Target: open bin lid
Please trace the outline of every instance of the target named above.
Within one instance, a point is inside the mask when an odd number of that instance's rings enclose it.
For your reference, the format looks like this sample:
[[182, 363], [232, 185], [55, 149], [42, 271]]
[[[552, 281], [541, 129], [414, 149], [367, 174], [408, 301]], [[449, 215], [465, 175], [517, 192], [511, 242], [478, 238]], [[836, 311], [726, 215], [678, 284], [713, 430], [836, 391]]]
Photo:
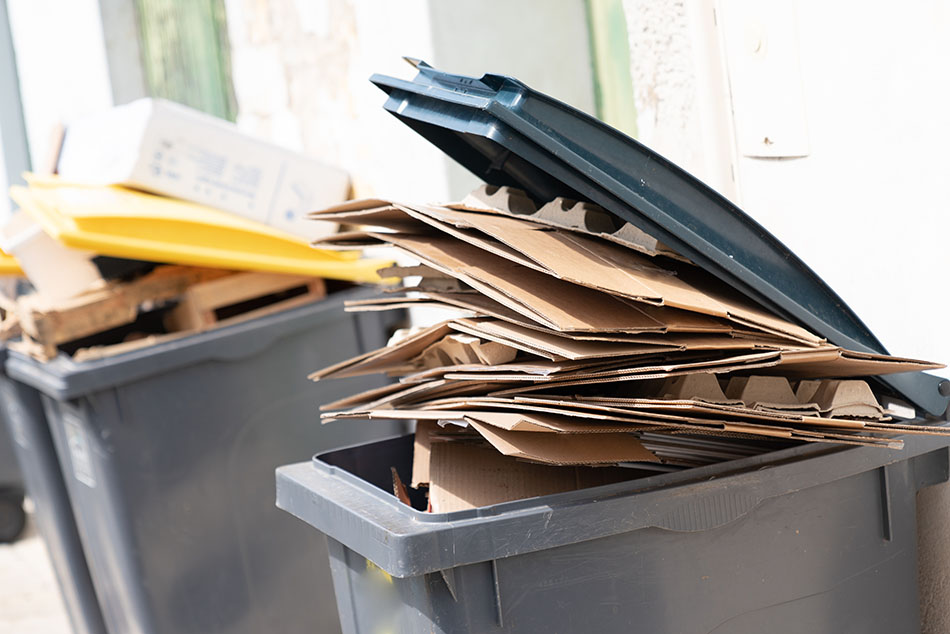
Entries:
[[[836, 345], [861, 352], [886, 353], [885, 348], [839, 296], [783, 244], [731, 202], [671, 162], [612, 127], [507, 76], [486, 74], [481, 79], [442, 72], [423, 62], [413, 61], [419, 73], [410, 81], [374, 74], [370, 80], [390, 96], [383, 107], [490, 185], [519, 187], [541, 203], [560, 197], [590, 201], [652, 235], [698, 265], [771, 310], [806, 327]], [[942, 378], [918, 372], [876, 378], [890, 389], [933, 415], [946, 413], [950, 397], [940, 394]]]

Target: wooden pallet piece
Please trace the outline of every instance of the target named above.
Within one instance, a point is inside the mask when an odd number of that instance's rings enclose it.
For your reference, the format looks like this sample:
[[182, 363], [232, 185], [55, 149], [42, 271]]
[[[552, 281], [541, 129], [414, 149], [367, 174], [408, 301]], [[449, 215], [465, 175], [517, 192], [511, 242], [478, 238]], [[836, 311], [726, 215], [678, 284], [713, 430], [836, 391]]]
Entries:
[[[172, 310], [166, 320], [166, 326], [174, 331], [207, 329], [221, 323], [253, 318], [323, 298], [326, 293], [325, 284], [322, 278], [261, 272], [242, 272], [226, 277], [196, 284], [184, 291], [176, 308]], [[257, 308], [223, 320], [217, 317], [216, 312], [227, 307], [291, 290], [303, 289], [300, 295]]]
[[42, 347], [48, 357], [55, 356], [58, 345], [131, 323], [136, 319], [141, 311], [179, 297], [190, 285], [235, 274], [230, 271], [180, 266], [162, 266], [131, 282], [112, 283], [70, 299], [54, 303], [39, 295], [25, 296], [18, 301], [15, 310], [22, 332]]
[[[316, 287], [316, 291], [312, 288], [307, 293], [281, 301], [225, 319], [216, 321], [210, 326], [178, 330], [174, 330], [175, 323], [166, 324], [174, 331], [166, 334], [155, 334], [139, 339], [114, 344], [94, 346], [77, 350], [73, 355], [73, 359], [78, 362], [107, 358], [117, 355], [185, 337], [208, 328], [229, 325], [256, 318], [269, 314], [282, 311], [317, 300], [324, 296], [324, 286], [322, 280], [307, 277], [307, 283], [309, 287]], [[166, 321], [172, 321], [170, 316]]]

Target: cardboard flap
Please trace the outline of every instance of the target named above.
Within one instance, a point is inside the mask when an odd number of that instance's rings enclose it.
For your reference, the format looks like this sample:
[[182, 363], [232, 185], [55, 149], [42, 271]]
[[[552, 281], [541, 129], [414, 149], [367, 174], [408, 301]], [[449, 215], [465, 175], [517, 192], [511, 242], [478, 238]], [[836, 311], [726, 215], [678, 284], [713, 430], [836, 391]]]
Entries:
[[630, 471], [625, 469], [571, 467], [534, 464], [503, 455], [489, 446], [460, 442], [433, 442], [431, 449], [430, 467], [431, 481], [429, 492], [432, 512], [444, 513], [493, 505], [504, 502], [563, 492], [620, 481], [631, 476]]
[[496, 427], [472, 420], [471, 425], [475, 429], [502, 454], [542, 463], [559, 465], [598, 464], [614, 464], [624, 462], [658, 462], [656, 456], [649, 452], [636, 437], [628, 433], [582, 434], [544, 434], [503, 430]]

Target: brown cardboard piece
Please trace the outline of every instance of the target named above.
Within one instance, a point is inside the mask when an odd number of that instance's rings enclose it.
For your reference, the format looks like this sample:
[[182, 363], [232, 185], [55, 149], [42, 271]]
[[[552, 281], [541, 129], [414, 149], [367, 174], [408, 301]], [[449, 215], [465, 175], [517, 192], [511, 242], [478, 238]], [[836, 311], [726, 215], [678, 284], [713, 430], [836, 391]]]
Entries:
[[470, 335], [456, 333], [448, 334], [438, 341], [429, 345], [419, 356], [418, 365], [423, 368], [432, 368], [460, 364], [480, 364], [495, 366], [513, 361], [517, 355], [517, 350], [509, 346], [497, 342], [485, 341]]
[[[336, 244], [392, 244], [422, 263], [413, 267], [391, 267], [382, 274], [404, 279], [403, 286], [390, 288], [388, 297], [349, 304], [348, 310], [378, 310], [417, 305], [452, 307], [469, 313], [318, 374], [317, 379], [382, 371], [400, 377], [399, 384], [335, 402], [347, 410], [323, 415], [324, 420], [393, 418], [418, 421], [413, 486], [430, 483], [434, 510], [476, 506], [513, 498], [485, 492], [517, 480], [529, 461], [551, 464], [593, 464], [664, 460], [653, 470], [705, 464], [767, 451], [788, 441], [900, 448], [897, 433], [949, 434], [948, 429], [888, 424], [866, 383], [842, 378], [929, 369], [940, 366], [921, 361], [844, 350], [767, 311], [689, 262], [660, 258], [662, 245], [588, 204], [557, 199], [539, 209], [530, 199], [512, 190], [485, 190], [491, 204], [507, 208], [484, 210], [487, 203], [467, 202], [481, 210], [372, 201], [341, 206], [317, 216], [339, 222], [376, 226], [381, 230], [353, 232]], [[521, 487], [518, 497], [549, 492], [549, 483]], [[797, 398], [787, 379], [800, 379]], [[724, 393], [717, 377], [734, 382]], [[576, 478], [563, 489], [577, 488]]]
[[557, 466], [529, 463], [503, 455], [490, 446], [463, 442], [433, 442], [431, 448], [430, 468], [431, 478], [429, 493], [432, 513], [444, 513], [481, 507], [539, 496], [566, 492], [621, 481], [636, 475], [630, 469]]
[[391, 394], [405, 389], [405, 386], [397, 383], [392, 383], [375, 388], [355, 393], [327, 403], [322, 403], [319, 407], [320, 411], [331, 410], [343, 410], [360, 406], [366, 403], [372, 402], [384, 395]]
[[476, 421], [472, 419], [469, 424], [502, 454], [541, 463], [559, 465], [577, 465], [614, 464], [626, 462], [658, 462], [656, 456], [649, 452], [634, 435], [627, 433], [579, 434], [551, 434], [510, 431]]
[[333, 251], [359, 251], [371, 247], [377, 247], [386, 245], [385, 241], [373, 236], [362, 230], [353, 230], [349, 231], [343, 231], [316, 239], [311, 242], [311, 245], [322, 250]]
[[[809, 344], [816, 344], [819, 340], [800, 328], [767, 314], [745, 302], [737, 303], [709, 288], [698, 290], [647, 260], [612, 244], [555, 230], [540, 230], [521, 220], [494, 215], [466, 213], [438, 207], [415, 206], [401, 208], [407, 213], [448, 234], [459, 242], [534, 270], [593, 289], [647, 303], [660, 304], [708, 315], [732, 319]], [[434, 252], [420, 252], [421, 246], [409, 235], [367, 233], [368, 237], [399, 245], [421, 258], [432, 257]], [[387, 208], [383, 219], [375, 222], [391, 229], [404, 230], [412, 225], [402, 225], [392, 219], [393, 208]], [[435, 266], [447, 274], [459, 268], [448, 261], [448, 269]], [[475, 229], [492, 238], [487, 239], [475, 234]], [[365, 221], [369, 221], [368, 212], [363, 212]], [[326, 216], [341, 221], [340, 216]], [[496, 273], [499, 265], [494, 262]]]
[[532, 199], [522, 190], [514, 187], [498, 186], [486, 183], [480, 186], [466, 196], [463, 201], [449, 205], [449, 207], [476, 210], [488, 210], [500, 212], [510, 215], [529, 216], [537, 213], [538, 207]]
[[635, 342], [647, 335], [659, 335], [669, 333], [704, 335], [729, 335], [737, 333], [730, 325], [709, 317], [675, 309], [642, 305], [636, 307], [639, 311], [661, 324], [657, 329], [640, 332], [596, 331], [570, 332], [559, 332], [526, 318], [499, 302], [480, 294], [422, 292], [421, 296], [431, 300], [440, 301], [449, 306], [464, 310], [468, 310], [480, 316], [492, 317], [527, 328], [547, 333], [559, 334], [572, 339], [596, 341], [626, 341]]
[[[651, 405], [645, 402], [634, 407], [622, 407], [586, 402], [570, 403], [539, 399], [535, 402], [515, 401], [501, 402], [498, 398], [490, 405], [494, 409], [560, 415], [604, 421], [632, 424], [631, 432], [666, 428], [672, 431], [687, 431], [691, 433], [716, 435], [741, 433], [745, 435], [792, 439], [810, 442], [833, 442], [847, 444], [898, 447], [903, 444], [898, 440], [856, 435], [854, 431], [867, 430], [882, 433], [907, 433], [908, 426], [893, 430], [886, 424], [877, 425], [847, 420], [833, 422], [829, 419], [751, 410], [722, 406], [717, 409], [713, 405], [699, 402], [685, 402], [653, 401]], [[475, 398], [460, 404], [467, 410], [478, 407], [482, 400]], [[458, 412], [444, 415], [446, 419], [456, 419]], [[835, 428], [847, 430], [847, 433], [837, 433]], [[948, 434], [948, 429], [937, 433]], [[816, 426], [822, 429], [809, 429]]]
[[781, 373], [790, 378], [859, 377], [931, 370], [946, 367], [941, 364], [918, 360], [870, 353], [857, 352], [831, 346], [823, 346], [812, 350], [788, 350], [781, 353]]
[[800, 380], [795, 387], [795, 394], [800, 403], [815, 403], [814, 396], [823, 381], [820, 380]]
[[443, 420], [453, 419], [460, 415], [463, 421], [472, 421], [493, 426], [506, 431], [575, 434], [623, 433], [632, 431], [631, 425], [622, 423], [609, 424], [594, 420], [586, 420], [568, 416], [530, 412], [468, 411], [450, 411], [442, 413]]
[[422, 277], [415, 285], [411, 286], [395, 287], [391, 289], [384, 289], [384, 292], [391, 293], [438, 292], [463, 293], [478, 293], [475, 290], [468, 287], [462, 282], [458, 280], [444, 277]]
[[440, 429], [439, 425], [434, 421], [428, 420], [419, 420], [415, 429], [412, 473], [410, 486], [417, 489], [423, 485], [428, 485], [430, 481], [430, 461], [431, 435]]
[[402, 278], [415, 276], [419, 276], [425, 278], [455, 279], [450, 276], [430, 267], [422, 265], [409, 266], [393, 265], [376, 271], [382, 279], [395, 277]]
[[[590, 361], [550, 360], [539, 360], [524, 358], [500, 365], [459, 364], [434, 367], [402, 374], [398, 382], [402, 384], [420, 383], [431, 380], [448, 378], [448, 375], [460, 374], [468, 378], [463, 380], [479, 381], [500, 376], [508, 376], [507, 382], [544, 380], [544, 378], [561, 373], [580, 371], [578, 370], [612, 367], [618, 361], [603, 361], [596, 363]], [[406, 366], [388, 370], [391, 375], [400, 374], [411, 366]]]
[[[502, 257], [510, 257], [511, 253], [518, 254], [512, 259], [524, 265], [573, 283], [657, 305], [662, 303], [663, 297], [636, 275], [632, 275], [618, 267], [612, 267], [585, 250], [576, 248], [555, 230], [541, 230], [523, 220], [488, 214], [463, 213], [443, 208], [415, 206], [420, 213], [417, 217], [426, 218], [434, 227]], [[508, 248], [495, 250], [485, 246], [493, 243], [470, 233], [462, 233], [457, 229], [463, 227], [486, 235]], [[641, 263], [654, 274], [669, 276], [668, 272], [645, 260]], [[456, 230], [446, 228], [454, 226]]]
[[831, 417], [850, 417], [879, 419], [884, 416], [883, 409], [879, 404], [869, 386], [865, 381], [857, 380], [830, 380], [822, 381], [814, 395], [814, 400], [823, 415]]
[[381, 297], [362, 300], [349, 300], [345, 302], [345, 312], [372, 312], [421, 307], [430, 307], [455, 309], [456, 307], [437, 300], [432, 300], [422, 296], [418, 297]]
[[813, 403], [803, 403], [799, 401], [786, 378], [781, 376], [743, 376], [741, 377], [732, 377], [729, 381], [725, 391], [726, 396], [731, 399], [736, 399], [744, 403], [747, 407], [759, 410], [800, 413], [804, 415], [819, 413], [818, 407]]
[[[764, 373], [797, 376], [806, 375], [822, 377], [848, 377], [886, 374], [929, 369], [935, 366], [926, 362], [875, 355], [875, 359], [868, 359], [869, 354], [854, 358], [851, 353], [837, 348], [827, 348], [820, 356], [811, 350], [789, 351], [757, 352], [746, 354], [735, 354], [718, 358], [678, 363], [674, 361], [663, 365], [641, 366], [593, 372], [578, 373], [574, 376], [560, 376], [544, 385], [541, 389], [631, 381], [670, 377], [695, 372], [722, 374], [755, 370], [760, 374]], [[532, 391], [539, 388], [530, 386], [509, 388], [501, 393], [512, 394]]]
[[660, 391], [660, 398], [678, 400], [685, 399], [727, 404], [742, 404], [741, 399], [730, 399], [726, 397], [715, 375], [704, 373], [693, 373], [668, 378]]
[[407, 232], [412, 233], [426, 230], [424, 224], [406, 214], [392, 202], [374, 199], [351, 201], [309, 214], [310, 219], [336, 222], [340, 224], [348, 224], [384, 228], [390, 230]]
[[565, 331], [663, 332], [663, 324], [649, 317], [641, 311], [610, 296], [600, 292], [556, 279], [461, 242], [441, 237], [411, 237], [402, 235], [391, 239], [391, 243], [419, 258], [428, 265], [451, 274], [494, 300], [551, 329]]
[[[790, 425], [806, 423], [803, 417], [787, 418], [780, 420], [751, 422], [740, 417], [726, 418], [707, 418], [698, 414], [703, 414], [702, 404], [693, 403], [681, 404], [676, 409], [664, 414], [646, 409], [630, 409], [607, 406], [593, 407], [588, 411], [558, 408], [558, 404], [536, 405], [525, 403], [508, 403], [505, 408], [534, 412], [551, 413], [627, 423], [639, 431], [667, 428], [671, 432], [687, 432], [705, 435], [714, 435], [740, 433], [748, 435], [793, 439], [811, 442], [838, 442], [846, 444], [892, 446], [900, 446], [900, 441], [872, 437], [838, 433], [833, 430], [814, 430]], [[865, 427], [847, 420], [845, 427], [849, 430], [859, 430]]]
[[685, 346], [667, 343], [649, 344], [624, 343], [601, 341], [584, 341], [561, 336], [556, 333], [536, 330], [498, 320], [484, 319], [480, 320], [460, 319], [451, 321], [450, 327], [478, 336], [494, 340], [536, 354], [558, 358], [576, 360], [623, 356], [633, 356], [685, 349]]
[[[488, 214], [468, 213], [430, 206], [415, 206], [411, 209], [439, 220], [478, 230], [507, 245], [510, 250], [493, 252], [502, 257], [514, 250], [543, 266], [550, 275], [610, 294], [648, 303], [659, 304], [723, 318], [737, 319], [768, 331], [784, 335], [807, 344], [818, 344], [821, 340], [805, 330], [767, 313], [745, 301], [738, 300], [731, 294], [724, 294], [708, 284], [702, 288], [697, 288], [642, 256], [609, 242], [560, 230], [540, 230], [524, 220]], [[516, 259], [524, 265], [523, 258]]]
[[446, 321], [420, 330], [392, 345], [357, 356], [312, 373], [307, 377], [312, 380], [317, 381], [327, 378], [338, 378], [378, 372], [386, 368], [388, 364], [409, 360], [421, 354], [426, 348], [452, 332]]
[[[739, 405], [715, 403], [688, 399], [670, 400], [659, 398], [579, 397], [573, 399], [555, 396], [514, 397], [469, 397], [449, 398], [430, 403], [425, 407], [443, 410], [455, 408], [466, 411], [443, 414], [447, 418], [467, 415], [474, 408], [484, 408], [496, 411], [535, 411], [593, 419], [614, 420], [648, 424], [677, 421], [714, 423], [718, 421], [770, 422], [785, 425], [819, 426], [825, 428], [837, 426], [849, 429], [866, 429], [869, 423], [847, 420], [820, 419], [789, 411], [774, 411], [758, 410]], [[891, 424], [883, 424], [885, 429], [905, 429]], [[391, 413], [383, 412], [380, 417], [391, 417]], [[919, 429], [921, 426], [905, 426], [911, 429]], [[943, 430], [944, 435], [950, 431]]]

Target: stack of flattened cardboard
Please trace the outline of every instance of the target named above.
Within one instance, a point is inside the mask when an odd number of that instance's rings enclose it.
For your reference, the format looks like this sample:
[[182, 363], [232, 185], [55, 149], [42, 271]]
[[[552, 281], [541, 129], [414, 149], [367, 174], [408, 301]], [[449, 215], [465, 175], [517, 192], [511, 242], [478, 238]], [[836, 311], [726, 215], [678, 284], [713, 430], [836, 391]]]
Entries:
[[938, 364], [842, 349], [756, 305], [633, 226], [617, 226], [612, 217], [593, 205], [558, 199], [540, 208], [515, 189], [483, 188], [456, 206], [408, 205], [375, 200], [353, 202], [312, 215], [316, 218], [361, 227], [320, 241], [322, 248], [346, 249], [391, 244], [420, 264], [386, 269], [381, 276], [404, 278], [404, 285], [378, 298], [351, 304], [348, 310], [380, 310], [425, 304], [459, 309], [462, 316], [414, 331], [383, 348], [314, 373], [315, 380], [384, 372], [400, 381], [326, 405], [325, 420], [406, 418], [418, 421], [412, 487], [428, 486], [431, 510], [443, 512], [637, 477], [644, 472], [686, 468], [763, 452], [797, 441], [900, 447], [899, 433], [945, 433], [935, 428], [891, 423], [863, 377], [938, 368]]

